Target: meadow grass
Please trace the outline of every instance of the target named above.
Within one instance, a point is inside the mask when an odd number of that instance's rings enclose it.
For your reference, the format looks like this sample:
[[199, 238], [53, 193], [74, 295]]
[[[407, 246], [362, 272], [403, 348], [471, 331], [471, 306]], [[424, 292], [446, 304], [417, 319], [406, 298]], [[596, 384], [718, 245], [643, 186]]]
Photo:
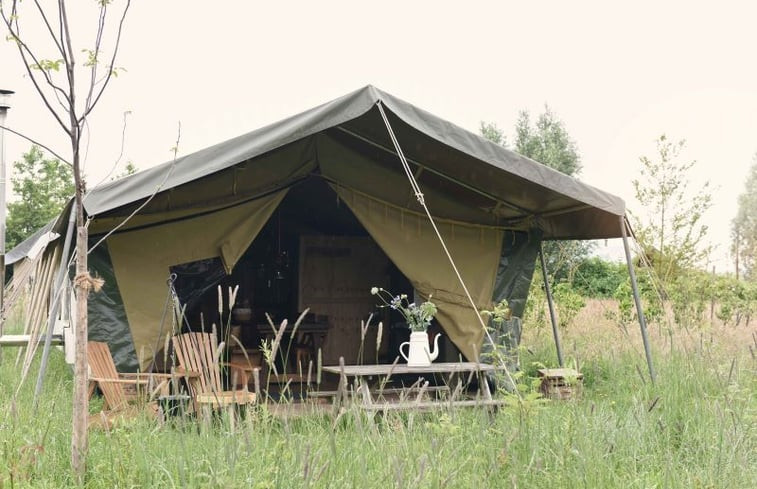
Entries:
[[[86, 487], [203, 487], [288, 488], [292, 487], [429, 488], [485, 487], [559, 488], [568, 487], [609, 488], [757, 488], [757, 392], [755, 327], [708, 325], [697, 331], [668, 331], [663, 327], [651, 327], [658, 378], [654, 386], [648, 381], [640, 339], [631, 326], [627, 333], [603, 318], [603, 303], [592, 302], [562, 335], [567, 357], [585, 373], [583, 397], [572, 401], [527, 400], [499, 410], [494, 416], [474, 409], [428, 414], [391, 414], [374, 418], [351, 408], [339, 414], [280, 419], [261, 407], [250, 411], [234, 428], [223, 416], [211, 427], [191, 420], [160, 425], [144, 417], [109, 431], [91, 431]], [[67, 487], [73, 484], [69, 469], [72, 377], [59, 352], [54, 353], [37, 414], [32, 411], [33, 381], [25, 384], [14, 400], [18, 377], [14, 363], [16, 350], [6, 348], [0, 368], [0, 487]], [[549, 331], [527, 327], [521, 359], [526, 387], [539, 365], [556, 365]]]

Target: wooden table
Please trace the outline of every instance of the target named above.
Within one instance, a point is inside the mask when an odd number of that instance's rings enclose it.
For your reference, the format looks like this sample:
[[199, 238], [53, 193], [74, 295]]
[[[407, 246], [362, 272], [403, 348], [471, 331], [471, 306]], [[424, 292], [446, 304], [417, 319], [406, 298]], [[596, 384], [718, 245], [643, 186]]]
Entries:
[[[344, 365], [321, 367], [324, 372], [340, 375], [340, 389], [345, 389], [348, 384], [347, 378], [354, 378], [359, 385], [358, 389], [362, 394], [362, 407], [374, 411], [384, 411], [402, 409], [414, 409], [427, 410], [444, 407], [485, 405], [490, 406], [501, 406], [502, 401], [493, 400], [485, 373], [499, 371], [500, 368], [490, 364], [471, 362], [441, 362], [433, 363], [427, 367], [412, 367], [405, 364]], [[454, 400], [455, 393], [449, 401], [423, 402], [421, 396], [428, 384], [428, 378], [438, 375], [453, 375], [467, 373], [471, 377], [478, 374], [479, 386], [479, 391], [483, 399], [473, 400]], [[393, 375], [405, 375], [408, 374], [417, 374], [426, 381], [420, 388], [418, 398], [413, 402], [402, 404], [384, 402], [380, 403], [374, 403], [367, 380], [383, 377], [385, 383]]]

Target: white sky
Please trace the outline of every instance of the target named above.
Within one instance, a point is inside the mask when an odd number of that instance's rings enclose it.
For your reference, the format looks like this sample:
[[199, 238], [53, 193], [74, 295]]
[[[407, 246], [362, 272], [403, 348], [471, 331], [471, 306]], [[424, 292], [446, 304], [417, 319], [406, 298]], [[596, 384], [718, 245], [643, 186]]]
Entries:
[[[185, 154], [254, 129], [370, 84], [475, 132], [481, 120], [494, 121], [511, 136], [518, 110], [527, 109], [535, 116], [547, 103], [562, 120], [578, 145], [583, 162], [582, 180], [623, 197], [632, 212], [637, 207], [630, 182], [639, 172], [639, 155], [654, 156], [654, 141], [663, 131], [672, 139], [688, 139], [686, 158], [698, 160], [695, 181], [709, 180], [714, 187], [714, 206], [706, 218], [714, 244], [720, 245], [713, 262], [720, 271], [732, 268], [727, 252], [730, 221], [736, 212], [736, 198], [743, 190], [743, 180], [757, 150], [757, 65], [754, 61], [757, 9], [751, 2], [625, 2], [538, 1], [499, 2], [385, 1], [368, 8], [357, 2], [134, 1], [127, 22], [118, 65], [129, 70], [114, 81], [90, 120], [92, 133], [86, 169], [91, 186], [110, 170], [119, 152], [123, 112], [130, 111], [124, 156], [142, 169], [169, 160], [181, 120], [180, 154]], [[68, 156], [65, 139], [34, 92], [12, 44], [0, 41], [0, 88], [15, 89], [8, 124]], [[95, 2], [69, 2], [78, 40], [75, 51], [88, 46], [94, 19], [84, 7]], [[6, 138], [7, 162], [18, 160], [29, 144], [10, 135]], [[33, 36], [36, 20], [29, 11], [26, 32]]]

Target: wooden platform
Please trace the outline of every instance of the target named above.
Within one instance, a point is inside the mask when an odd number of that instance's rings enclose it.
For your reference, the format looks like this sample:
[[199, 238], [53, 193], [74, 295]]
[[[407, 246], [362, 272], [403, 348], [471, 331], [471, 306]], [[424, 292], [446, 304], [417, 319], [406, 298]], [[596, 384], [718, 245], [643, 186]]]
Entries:
[[[6, 335], [0, 336], [0, 347], [6, 346], [11, 347], [27, 346], [31, 340], [31, 335], [26, 334], [16, 335]], [[52, 345], [63, 345], [63, 335], [52, 335]], [[37, 338], [37, 343], [44, 344], [45, 336], [41, 336]]]
[[428, 401], [418, 402], [410, 401], [391, 403], [392, 402], [382, 403], [376, 403], [368, 405], [364, 404], [356, 404], [363, 410], [374, 412], [405, 411], [430, 411], [459, 408], [463, 407], [484, 408], [496, 408], [506, 405], [505, 400], [488, 400], [480, 399], [478, 400], [437, 401]]
[[420, 367], [403, 364], [354, 365], [347, 365], [343, 367], [337, 366], [323, 366], [322, 371], [339, 375], [343, 371], [346, 376], [351, 377], [367, 377], [387, 375], [424, 374], [440, 374], [459, 373], [475, 371], [483, 372], [487, 372], [499, 370], [499, 368], [489, 364], [469, 362], [439, 362], [426, 366]]

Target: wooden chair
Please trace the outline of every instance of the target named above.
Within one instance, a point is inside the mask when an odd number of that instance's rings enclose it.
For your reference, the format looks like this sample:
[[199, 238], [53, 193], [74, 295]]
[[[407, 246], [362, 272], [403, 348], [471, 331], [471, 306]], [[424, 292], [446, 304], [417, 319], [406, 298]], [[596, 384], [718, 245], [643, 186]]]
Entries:
[[[246, 383], [241, 390], [224, 390], [222, 385], [219, 359], [220, 355], [219, 346], [215, 335], [203, 332], [190, 332], [173, 337], [172, 341], [179, 365], [177, 371], [187, 377], [191, 394], [197, 407], [207, 414], [208, 408], [218, 408], [256, 403], [256, 393], [248, 392]], [[246, 373], [235, 369], [234, 365], [225, 364], [232, 369], [232, 377], [246, 378]]]
[[[89, 384], [90, 397], [94, 392], [95, 386], [99, 387], [104, 397], [103, 412], [91, 418], [91, 425], [98, 425], [104, 421], [109, 427], [115, 418], [134, 415], [139, 411], [128, 409], [130, 401], [142, 399], [147, 400], [150, 396], [146, 390], [153, 387], [152, 394], [167, 389], [170, 375], [164, 374], [118, 374], [108, 344], [103, 342], [88, 341], [88, 363], [90, 371]], [[148, 410], [153, 413], [157, 412], [157, 406], [153, 403], [148, 403]]]

